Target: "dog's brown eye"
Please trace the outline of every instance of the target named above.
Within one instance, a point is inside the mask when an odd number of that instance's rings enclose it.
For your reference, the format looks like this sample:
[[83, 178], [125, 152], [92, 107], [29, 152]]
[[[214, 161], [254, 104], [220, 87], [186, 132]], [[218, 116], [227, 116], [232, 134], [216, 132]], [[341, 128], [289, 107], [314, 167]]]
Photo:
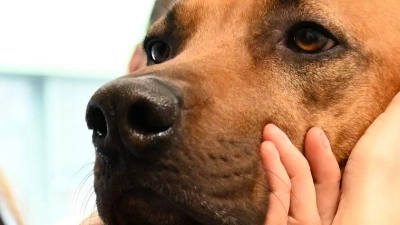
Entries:
[[148, 43], [146, 47], [146, 51], [149, 57], [153, 63], [158, 64], [167, 61], [170, 55], [170, 49], [168, 45], [164, 42], [160, 40], [153, 40]]
[[289, 47], [293, 47], [295, 51], [304, 53], [308, 53], [310, 54], [323, 52], [331, 49], [337, 45], [337, 43], [331, 35], [326, 31], [321, 28], [307, 27], [301, 27], [303, 28], [295, 29], [292, 31], [288, 41]]

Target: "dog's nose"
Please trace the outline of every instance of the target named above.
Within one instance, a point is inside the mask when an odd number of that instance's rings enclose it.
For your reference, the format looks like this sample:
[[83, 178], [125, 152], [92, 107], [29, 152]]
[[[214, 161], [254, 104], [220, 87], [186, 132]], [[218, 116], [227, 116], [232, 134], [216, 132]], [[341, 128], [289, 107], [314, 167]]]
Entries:
[[132, 78], [126, 77], [114, 81], [100, 88], [92, 97], [88, 105], [86, 116], [88, 128], [93, 130], [93, 140], [96, 147], [101, 151], [110, 151], [113, 147], [114, 143], [121, 141], [125, 149], [128, 149], [136, 154], [153, 148], [162, 143], [173, 135], [176, 125], [179, 120], [181, 107], [181, 98], [176, 88], [170, 84], [153, 77], [146, 77]]

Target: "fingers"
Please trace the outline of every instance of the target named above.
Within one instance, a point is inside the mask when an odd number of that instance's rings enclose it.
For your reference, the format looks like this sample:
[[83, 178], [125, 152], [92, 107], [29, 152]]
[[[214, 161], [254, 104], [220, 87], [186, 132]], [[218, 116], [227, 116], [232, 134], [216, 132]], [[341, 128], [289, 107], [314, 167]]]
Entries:
[[270, 198], [269, 202], [270, 206], [267, 215], [267, 221], [265, 225], [288, 225], [288, 217], [290, 201], [290, 179], [283, 165], [280, 160], [279, 154], [274, 144], [267, 141], [261, 144], [261, 157], [266, 175], [266, 179], [269, 185], [270, 194]]
[[319, 128], [312, 128], [307, 134], [305, 144], [305, 155], [311, 168], [311, 172], [314, 179], [315, 190], [317, 198], [317, 206], [320, 217], [323, 224], [331, 224], [336, 214], [340, 196], [340, 188], [341, 172], [335, 157], [332, 151], [328, 140], [323, 131]]
[[274, 143], [279, 153], [280, 159], [285, 169], [290, 180], [291, 186], [290, 204], [289, 213], [289, 219], [288, 224], [320, 224], [320, 220], [317, 208], [317, 203], [313, 180], [308, 162], [305, 158], [290, 141], [285, 134], [273, 125], [267, 125], [264, 131], [264, 140]]

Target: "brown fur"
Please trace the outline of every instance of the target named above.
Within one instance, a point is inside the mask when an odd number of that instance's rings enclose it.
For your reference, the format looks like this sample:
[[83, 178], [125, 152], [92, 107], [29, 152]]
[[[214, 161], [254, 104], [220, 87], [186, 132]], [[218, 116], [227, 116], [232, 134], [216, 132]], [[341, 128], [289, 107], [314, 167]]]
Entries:
[[[285, 131], [298, 148], [302, 149], [305, 134], [310, 127], [317, 126], [322, 127], [328, 135], [338, 161], [343, 165], [356, 142], [368, 126], [384, 109], [391, 99], [400, 89], [400, 80], [398, 67], [400, 26], [399, 1], [393, 0], [384, 1], [306, 0], [248, 0], [244, 1], [228, 0], [186, 0], [178, 3], [169, 15], [157, 22], [150, 30], [148, 36], [158, 36], [171, 44], [173, 56], [171, 60], [158, 65], [151, 65], [129, 77], [136, 77], [149, 74], [159, 77], [177, 86], [184, 95], [184, 109], [178, 135], [154, 164], [131, 165], [134, 159], [127, 154], [119, 152], [122, 162], [114, 169], [119, 173], [111, 173], [102, 159], [97, 157], [95, 171], [99, 213], [109, 225], [121, 224], [162, 225], [215, 225], [230, 224], [234, 225], [263, 224], [268, 202], [268, 189], [258, 154], [263, 126], [273, 122]], [[280, 43], [286, 31], [299, 21], [314, 21], [320, 23], [339, 39], [340, 47], [328, 53], [315, 56], [306, 56], [293, 52]], [[135, 193], [128, 192], [138, 185], [145, 190]]]

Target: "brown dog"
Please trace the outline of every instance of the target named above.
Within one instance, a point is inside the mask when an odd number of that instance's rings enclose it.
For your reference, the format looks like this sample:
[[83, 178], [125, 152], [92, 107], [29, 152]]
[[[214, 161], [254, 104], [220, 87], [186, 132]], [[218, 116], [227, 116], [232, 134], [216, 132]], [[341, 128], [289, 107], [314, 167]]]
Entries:
[[183, 0], [151, 28], [144, 43], [148, 58], [148, 68], [115, 80], [98, 90], [89, 103], [87, 113], [88, 127], [94, 130], [93, 140], [96, 147], [95, 188], [99, 213], [108, 225], [254, 225], [263, 223], [267, 209], [269, 192], [259, 158], [259, 148], [263, 126], [272, 122], [287, 132], [297, 147], [301, 148], [306, 131], [313, 126], [320, 126], [327, 132], [338, 160], [343, 167], [353, 146], [368, 126], [400, 89], [400, 72], [397, 65], [400, 54], [400, 26], [399, 1], [293, 0]]

